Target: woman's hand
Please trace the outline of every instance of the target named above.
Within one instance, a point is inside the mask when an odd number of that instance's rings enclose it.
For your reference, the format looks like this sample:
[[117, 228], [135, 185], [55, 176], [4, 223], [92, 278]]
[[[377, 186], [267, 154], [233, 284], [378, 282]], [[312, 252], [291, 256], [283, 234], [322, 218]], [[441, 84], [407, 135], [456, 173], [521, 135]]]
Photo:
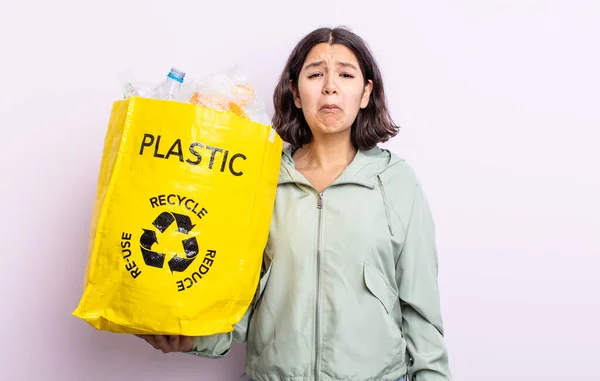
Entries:
[[187, 336], [183, 336], [175, 335], [171, 336], [161, 335], [135, 335], [143, 339], [156, 349], [160, 350], [164, 353], [177, 352], [187, 352], [192, 350], [193, 344], [193, 337]]

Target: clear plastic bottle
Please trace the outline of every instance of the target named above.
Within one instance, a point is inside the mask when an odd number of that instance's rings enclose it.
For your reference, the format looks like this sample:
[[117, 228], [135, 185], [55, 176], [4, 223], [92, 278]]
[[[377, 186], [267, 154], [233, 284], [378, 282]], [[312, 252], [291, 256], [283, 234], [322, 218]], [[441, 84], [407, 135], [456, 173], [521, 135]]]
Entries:
[[166, 79], [158, 86], [153, 90], [151, 98], [163, 100], [177, 100], [179, 92], [185, 76], [185, 72], [179, 70], [173, 67], [170, 71]]

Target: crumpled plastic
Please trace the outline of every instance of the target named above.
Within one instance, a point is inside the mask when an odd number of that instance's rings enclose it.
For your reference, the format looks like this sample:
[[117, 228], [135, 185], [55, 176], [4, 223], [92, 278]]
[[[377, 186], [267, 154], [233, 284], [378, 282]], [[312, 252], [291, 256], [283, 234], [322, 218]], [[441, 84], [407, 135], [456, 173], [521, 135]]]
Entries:
[[[264, 106], [258, 98], [254, 87], [244, 73], [242, 66], [238, 65], [199, 79], [194, 79], [187, 76], [175, 100], [180, 102], [193, 104], [224, 112], [231, 112], [239, 116], [262, 124], [269, 125], [270, 121]], [[133, 96], [148, 98], [152, 97], [154, 86], [151, 82], [135, 79], [131, 72], [129, 70], [121, 72], [120, 79], [124, 89], [123, 98], [127, 99]]]

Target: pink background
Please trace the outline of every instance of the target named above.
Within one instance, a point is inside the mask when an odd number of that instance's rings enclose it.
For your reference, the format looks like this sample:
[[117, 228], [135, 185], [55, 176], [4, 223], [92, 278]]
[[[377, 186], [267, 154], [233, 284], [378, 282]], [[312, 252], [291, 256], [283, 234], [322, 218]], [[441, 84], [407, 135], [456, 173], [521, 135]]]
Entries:
[[408, 160], [418, 171], [431, 202], [438, 229], [442, 305], [454, 379], [468, 381], [593, 379], [592, 368], [600, 352], [598, 281], [600, 213], [599, 149], [600, 55], [598, 48], [600, 4], [592, 0], [421, 1], [340, 1], [307, 0], [293, 4], [274, 0], [248, 2], [146, 1], [106, 0], [94, 3], [58, 0], [54, 1], [3, 1], [0, 6], [1, 49], [0, 138], [0, 235], [2, 244], [0, 381], [201, 380], [239, 380], [244, 371], [244, 346], [237, 345], [227, 358], [215, 361], [177, 354], [163, 355], [135, 337], [99, 332], [71, 315], [81, 296], [91, 213], [104, 135], [112, 101], [120, 97], [119, 71], [128, 66], [141, 78], [158, 82], [171, 66], [181, 67], [192, 79], [241, 62], [257, 80], [259, 93], [267, 103], [284, 61], [298, 39], [319, 25], [349, 25], [369, 42], [381, 65], [392, 115], [404, 129], [388, 146]]

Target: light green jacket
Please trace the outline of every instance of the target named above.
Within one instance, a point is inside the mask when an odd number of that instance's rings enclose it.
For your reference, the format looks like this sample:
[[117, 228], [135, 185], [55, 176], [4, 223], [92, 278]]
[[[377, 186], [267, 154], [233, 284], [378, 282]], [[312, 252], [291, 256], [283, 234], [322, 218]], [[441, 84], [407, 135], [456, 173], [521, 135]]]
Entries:
[[320, 195], [295, 168], [290, 149], [286, 147], [283, 153], [279, 182], [268, 241], [264, 256], [264, 274], [251, 307], [232, 333], [196, 338], [193, 354], [209, 357], [221, 357], [228, 352], [232, 341], [247, 342], [246, 372], [254, 381], [396, 380], [408, 373], [414, 381], [446, 381], [451, 379], [443, 332], [437, 279], [438, 265], [433, 221], [427, 201], [416, 175], [407, 163], [388, 151], [377, 148], [367, 151], [359, 151], [349, 167]]

